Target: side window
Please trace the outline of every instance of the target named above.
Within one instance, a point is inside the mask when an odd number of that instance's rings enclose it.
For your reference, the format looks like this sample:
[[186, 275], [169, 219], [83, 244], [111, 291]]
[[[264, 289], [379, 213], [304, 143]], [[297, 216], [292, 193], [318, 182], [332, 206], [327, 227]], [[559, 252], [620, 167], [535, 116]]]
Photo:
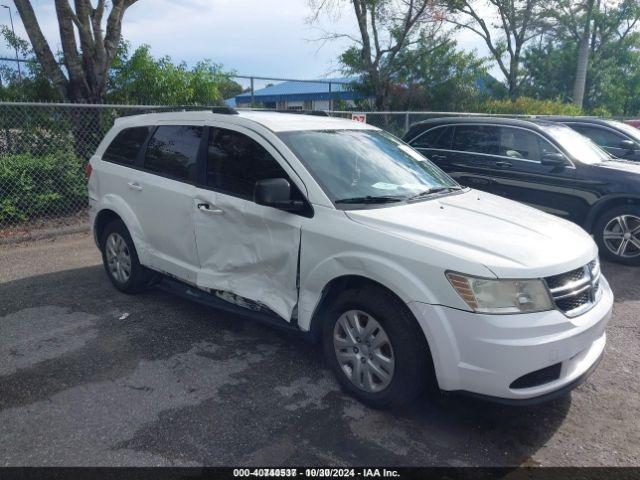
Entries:
[[456, 126], [454, 135], [452, 148], [453, 150], [488, 154], [499, 155], [499, 128], [492, 126], [460, 125], [462, 126]]
[[548, 153], [558, 153], [558, 150], [549, 142], [535, 133], [518, 128], [501, 127], [500, 132], [500, 151], [499, 155], [519, 159], [536, 161], [540, 161], [543, 156]]
[[453, 127], [437, 127], [425, 133], [412, 142], [411, 145], [416, 148], [450, 149], [451, 145], [453, 131]]
[[579, 125], [571, 125], [572, 128], [590, 139], [598, 145], [602, 147], [606, 147], [619, 148], [622, 141], [626, 139], [625, 137], [606, 129], [602, 128]]
[[131, 164], [135, 163], [137, 156], [152, 127], [136, 127], [125, 129], [119, 132], [105, 151], [102, 158], [107, 161], [125, 164]]
[[207, 167], [207, 185], [223, 192], [246, 199], [253, 199], [254, 184], [259, 180], [274, 178], [288, 178], [287, 174], [272, 156], [258, 143], [244, 134], [230, 130], [218, 128], [212, 128], [209, 137]]
[[197, 155], [204, 127], [192, 126], [168, 125], [158, 127], [148, 145], [145, 156], [144, 165], [145, 169], [153, 172], [183, 180], [194, 180], [196, 173]]

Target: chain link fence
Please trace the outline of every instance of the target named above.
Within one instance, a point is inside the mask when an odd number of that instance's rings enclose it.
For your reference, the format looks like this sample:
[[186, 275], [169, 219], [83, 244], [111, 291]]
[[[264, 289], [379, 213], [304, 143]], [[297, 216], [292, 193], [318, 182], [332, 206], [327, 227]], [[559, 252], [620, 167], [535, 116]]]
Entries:
[[[190, 109], [201, 110], [208, 107], [50, 104], [0, 102], [0, 242], [30, 236], [32, 232], [86, 227], [87, 192], [84, 167], [102, 139], [118, 117], [143, 113]], [[329, 115], [347, 118], [355, 118], [384, 129], [401, 137], [411, 124], [429, 118], [445, 116], [475, 115], [468, 113], [436, 112], [371, 112], [329, 111]]]
[[88, 105], [64, 104], [0, 103], [0, 242], [30, 236], [33, 232], [86, 227], [87, 193], [84, 167], [102, 139], [118, 117], [148, 112], [174, 110], [182, 107]]
[[452, 117], [458, 117], [462, 116], [471, 117], [477, 116], [486, 117], [531, 118], [543, 118], [547, 115], [498, 114], [486, 113], [456, 112], [418, 111], [391, 111], [387, 112], [365, 111], [360, 112], [350, 111], [329, 111], [329, 115], [347, 118], [354, 118], [362, 120], [367, 123], [383, 129], [401, 138], [409, 127], [415, 123], [433, 118]]

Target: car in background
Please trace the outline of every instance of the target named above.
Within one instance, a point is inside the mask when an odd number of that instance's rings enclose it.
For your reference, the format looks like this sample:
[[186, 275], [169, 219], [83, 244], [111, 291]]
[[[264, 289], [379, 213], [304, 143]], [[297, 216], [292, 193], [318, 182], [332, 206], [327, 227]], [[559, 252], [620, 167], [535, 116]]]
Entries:
[[592, 142], [567, 126], [557, 122], [488, 117], [450, 117], [427, 120], [413, 125], [405, 135], [404, 140], [448, 173], [461, 184], [522, 202], [574, 222], [593, 234], [603, 256], [613, 261], [629, 265], [640, 265], [640, 163], [614, 159]]
[[640, 130], [634, 126], [618, 121], [606, 119], [586, 117], [549, 117], [548, 120], [565, 124], [591, 140], [614, 157], [632, 161], [640, 162]]
[[640, 119], [631, 119], [623, 121], [626, 124], [632, 126], [636, 128], [640, 128]]

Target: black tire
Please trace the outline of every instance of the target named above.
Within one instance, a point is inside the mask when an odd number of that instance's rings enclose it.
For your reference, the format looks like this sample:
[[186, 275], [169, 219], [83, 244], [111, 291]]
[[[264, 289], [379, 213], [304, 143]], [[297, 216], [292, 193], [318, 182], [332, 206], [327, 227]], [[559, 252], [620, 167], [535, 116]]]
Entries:
[[[323, 315], [323, 347], [326, 359], [344, 390], [371, 407], [380, 409], [394, 407], [410, 402], [420, 395], [428, 385], [435, 386], [436, 382], [429, 350], [425, 337], [413, 315], [404, 303], [382, 288], [374, 286], [366, 286], [342, 291]], [[367, 313], [381, 325], [391, 344], [395, 366], [390, 382], [384, 389], [374, 392], [365, 391], [353, 383], [339, 364], [334, 343], [334, 330], [338, 321], [342, 315], [351, 310], [356, 310]], [[363, 364], [367, 362], [361, 358]]]
[[[103, 263], [107, 275], [114, 286], [123, 293], [130, 294], [138, 293], [148, 288], [151, 277], [150, 271], [141, 265], [133, 242], [127, 228], [121, 220], [114, 220], [105, 227], [100, 241]], [[117, 277], [109, 266], [107, 255], [107, 243], [111, 234], [115, 234], [123, 239], [130, 259], [130, 272], [126, 280], [123, 281]]]
[[[636, 247], [632, 244], [627, 251], [631, 256], [627, 256], [617, 255], [609, 246], [617, 247], [620, 244], [615, 240], [607, 242], [604, 237], [605, 229], [614, 219], [624, 216], [629, 216], [633, 217], [630, 221], [633, 227], [640, 225], [639, 221], [633, 219], [640, 219], [640, 206], [636, 205], [623, 205], [607, 211], [598, 218], [594, 225], [593, 233], [595, 240], [599, 247], [600, 255], [610, 261], [626, 265], [635, 266], [640, 266], [640, 252], [636, 255]], [[636, 233], [632, 236], [636, 241], [640, 241], [640, 233]]]

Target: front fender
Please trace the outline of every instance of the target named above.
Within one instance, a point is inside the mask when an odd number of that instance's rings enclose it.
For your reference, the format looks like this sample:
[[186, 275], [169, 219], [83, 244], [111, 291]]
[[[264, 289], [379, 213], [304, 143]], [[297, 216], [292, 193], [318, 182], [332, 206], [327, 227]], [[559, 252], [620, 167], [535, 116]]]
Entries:
[[396, 294], [400, 299], [406, 303], [419, 300], [430, 304], [435, 297], [432, 291], [427, 287], [423, 281], [406, 268], [388, 258], [372, 253], [364, 252], [348, 251], [325, 258], [314, 265], [301, 278], [298, 315], [298, 326], [305, 331], [309, 331], [313, 315], [321, 299], [324, 288], [333, 280], [337, 278], [351, 275], [363, 277], [381, 284]]

